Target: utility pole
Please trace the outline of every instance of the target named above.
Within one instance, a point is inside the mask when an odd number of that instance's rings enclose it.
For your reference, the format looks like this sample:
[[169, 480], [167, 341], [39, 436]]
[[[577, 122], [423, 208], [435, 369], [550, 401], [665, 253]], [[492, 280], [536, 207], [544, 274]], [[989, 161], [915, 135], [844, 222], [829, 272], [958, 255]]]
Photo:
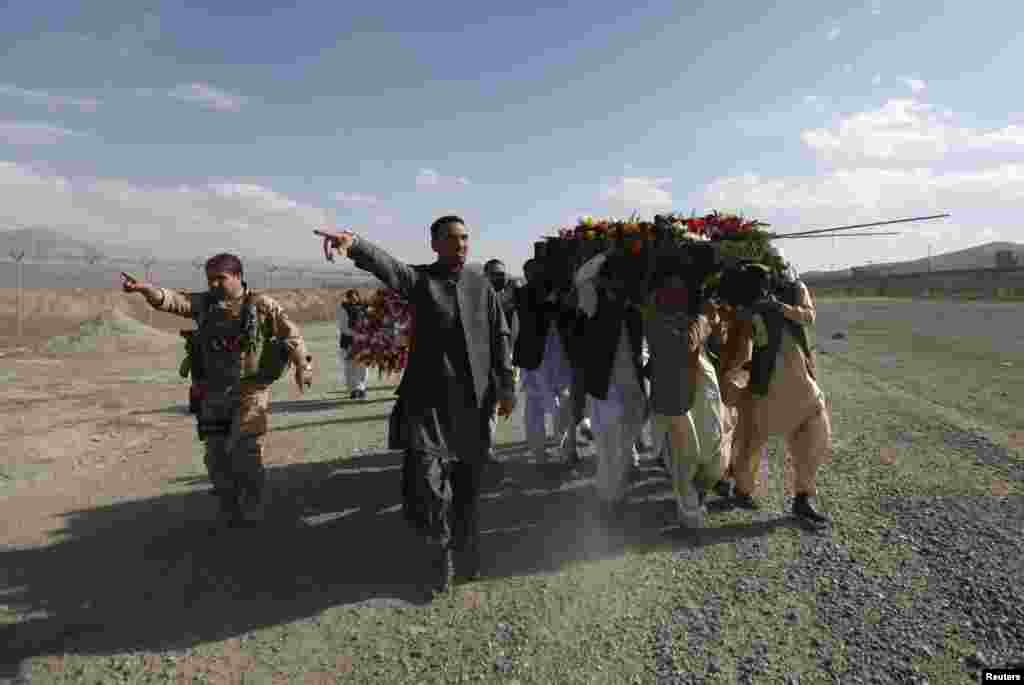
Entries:
[[[152, 284], [152, 268], [158, 260], [152, 257], [147, 257], [141, 263], [145, 270], [144, 282]], [[151, 305], [148, 309], [148, 323], [151, 327], [153, 325], [154, 311], [153, 307]]]
[[273, 277], [274, 273], [278, 271], [281, 267], [271, 263], [267, 265], [266, 269], [267, 271], [267, 288], [268, 292], [272, 289]]
[[26, 252], [22, 250], [20, 251], [10, 251], [10, 257], [17, 263], [17, 315], [16, 332], [19, 343], [23, 336], [23, 323], [24, 313], [23, 290], [23, 262]]
[[86, 255], [85, 260], [90, 267], [94, 266], [98, 263], [104, 260], [104, 255], [100, 254], [95, 254], [91, 255]]

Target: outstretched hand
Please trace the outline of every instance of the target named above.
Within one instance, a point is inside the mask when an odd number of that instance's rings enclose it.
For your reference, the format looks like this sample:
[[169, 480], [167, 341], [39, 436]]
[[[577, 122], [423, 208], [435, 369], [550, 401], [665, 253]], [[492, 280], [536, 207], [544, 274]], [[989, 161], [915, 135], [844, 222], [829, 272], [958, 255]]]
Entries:
[[330, 262], [334, 262], [334, 252], [336, 251], [346, 256], [349, 249], [355, 241], [355, 234], [350, 231], [333, 232], [329, 231], [314, 230], [313, 233], [323, 238], [323, 246], [325, 258]]
[[144, 282], [140, 281], [132, 276], [124, 272], [121, 272], [122, 288], [123, 292], [128, 293], [138, 292], [144, 289], [148, 285]]

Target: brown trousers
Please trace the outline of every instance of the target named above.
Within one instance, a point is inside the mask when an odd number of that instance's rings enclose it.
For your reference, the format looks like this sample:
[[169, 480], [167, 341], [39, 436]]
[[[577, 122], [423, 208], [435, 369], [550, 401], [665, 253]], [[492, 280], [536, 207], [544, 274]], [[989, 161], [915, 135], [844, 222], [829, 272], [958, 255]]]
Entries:
[[[816, 471], [826, 461], [831, 445], [831, 423], [827, 408], [818, 407], [794, 429], [783, 437], [787, 456], [791, 459], [794, 482], [794, 494], [816, 495]], [[753, 418], [753, 399], [748, 390], [738, 405], [738, 422], [735, 434], [731, 468], [735, 481], [737, 491], [751, 495], [757, 487], [757, 475], [760, 471], [762, 451], [770, 436], [757, 430]]]

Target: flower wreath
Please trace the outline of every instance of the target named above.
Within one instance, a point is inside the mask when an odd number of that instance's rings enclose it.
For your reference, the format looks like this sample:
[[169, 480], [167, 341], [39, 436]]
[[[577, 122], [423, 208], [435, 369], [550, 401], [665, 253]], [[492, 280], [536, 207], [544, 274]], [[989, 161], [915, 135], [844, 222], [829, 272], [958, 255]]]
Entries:
[[393, 289], [380, 289], [375, 292], [367, 308], [365, 316], [353, 324], [353, 341], [348, 354], [348, 358], [378, 369], [380, 376], [399, 373], [406, 367], [412, 344], [413, 312], [411, 304]]

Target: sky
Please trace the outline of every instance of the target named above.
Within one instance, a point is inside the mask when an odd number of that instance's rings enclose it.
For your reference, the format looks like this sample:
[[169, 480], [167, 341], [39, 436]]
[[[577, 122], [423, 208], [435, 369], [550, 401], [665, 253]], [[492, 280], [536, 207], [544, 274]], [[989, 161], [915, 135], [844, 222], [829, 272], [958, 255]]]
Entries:
[[190, 259], [229, 249], [246, 259], [317, 260], [320, 248], [310, 231], [323, 226], [350, 228], [410, 263], [431, 262], [427, 227], [436, 217], [454, 212], [467, 220], [473, 259], [503, 258], [516, 273], [538, 239], [585, 215], [623, 217], [637, 213], [732, 211], [767, 222], [780, 232], [941, 213], [952, 218], [903, 226], [900, 236], [786, 241], [785, 252], [801, 271], [918, 258], [997, 240], [1024, 241], [1024, 96], [1017, 85], [1024, 58], [1024, 4], [1001, 1], [715, 2], [526, 2], [346, 3], [294, 2], [287, 9], [256, 0], [202, 3], [43, 3], [14, 0], [0, 10], [0, 229], [43, 225], [87, 240], [149, 247], [159, 258]]

